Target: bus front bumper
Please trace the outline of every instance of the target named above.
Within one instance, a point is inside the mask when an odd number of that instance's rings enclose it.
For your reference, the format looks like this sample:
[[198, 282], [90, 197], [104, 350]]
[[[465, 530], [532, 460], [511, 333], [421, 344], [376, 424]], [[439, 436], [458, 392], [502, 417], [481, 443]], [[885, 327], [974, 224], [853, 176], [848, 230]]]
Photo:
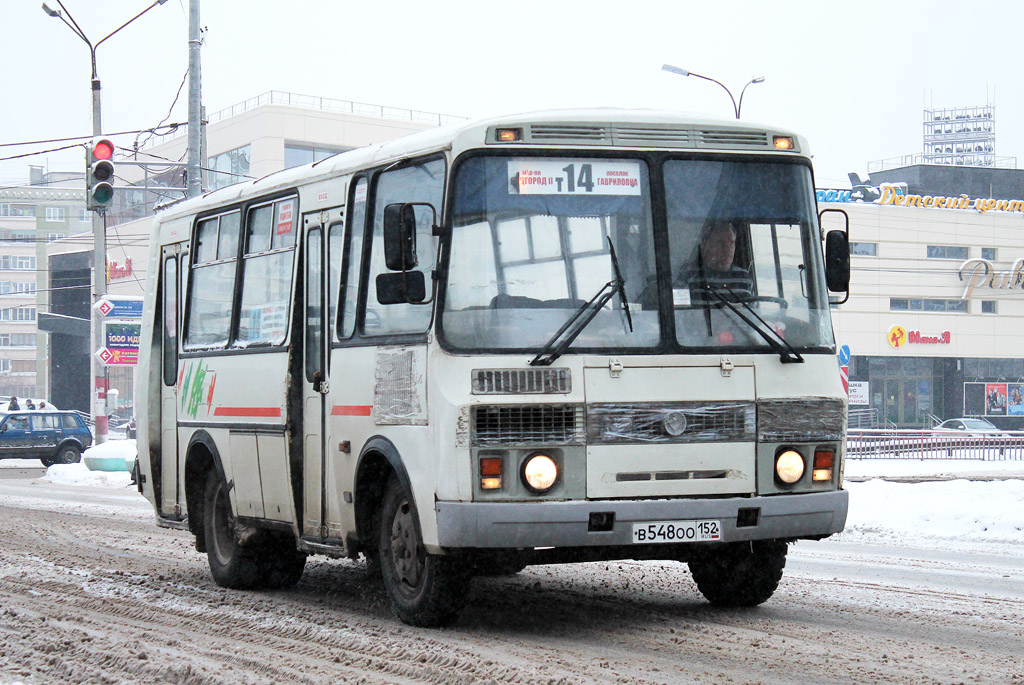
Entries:
[[[781, 538], [805, 538], [822, 537], [843, 531], [846, 521], [849, 497], [846, 490], [830, 492], [716, 499], [629, 500], [503, 502], [436, 502], [439, 546], [443, 548], [516, 548], [614, 546], [633, 544], [633, 524], [690, 520], [716, 520], [720, 522], [723, 542]], [[615, 514], [610, 530], [592, 530], [594, 521], [608, 523], [608, 513]]]

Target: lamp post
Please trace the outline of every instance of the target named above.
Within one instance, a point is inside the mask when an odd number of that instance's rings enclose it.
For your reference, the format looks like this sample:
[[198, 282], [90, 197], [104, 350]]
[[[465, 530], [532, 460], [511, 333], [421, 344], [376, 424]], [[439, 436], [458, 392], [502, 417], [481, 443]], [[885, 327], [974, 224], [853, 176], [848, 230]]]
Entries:
[[692, 72], [682, 68], [673, 66], [668, 64], [664, 64], [661, 70], [684, 76], [692, 76], [715, 83], [723, 88], [729, 96], [733, 106], [736, 119], [740, 119], [743, 97], [747, 88], [749, 85], [763, 83], [765, 79], [763, 76], [756, 77], [747, 82], [742, 89], [738, 103], [729, 89], [723, 84], [715, 79]]
[[[163, 4], [168, 0], [157, 0], [94, 44], [89, 39], [60, 0], [55, 0], [61, 9], [55, 11], [44, 2], [41, 7], [47, 15], [59, 19], [84, 41], [90, 50], [91, 64], [92, 121], [93, 137], [102, 136], [101, 109], [101, 83], [98, 77], [96, 51], [100, 45], [157, 5]], [[105, 372], [95, 354], [104, 345], [102, 320], [103, 316], [94, 306], [92, 314], [92, 344], [90, 352], [91, 369], [94, 380], [94, 388], [98, 393], [93, 405], [93, 414], [95, 421], [95, 442], [99, 444], [106, 441], [108, 430], [108, 416], [105, 408], [100, 407], [100, 399], [105, 403], [107, 386]], [[105, 297], [107, 291], [105, 218], [101, 212], [94, 211], [92, 221], [94, 241], [93, 296], [94, 304]]]

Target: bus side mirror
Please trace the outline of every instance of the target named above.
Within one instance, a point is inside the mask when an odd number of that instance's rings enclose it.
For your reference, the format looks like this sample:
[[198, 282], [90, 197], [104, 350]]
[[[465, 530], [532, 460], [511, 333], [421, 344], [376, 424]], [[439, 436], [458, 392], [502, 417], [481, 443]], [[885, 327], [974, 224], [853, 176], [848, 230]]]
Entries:
[[417, 304], [426, 302], [425, 279], [422, 271], [401, 271], [394, 273], [381, 273], [376, 278], [377, 301], [383, 305], [411, 303]]
[[849, 291], [850, 273], [850, 250], [847, 232], [838, 230], [831, 230], [826, 234], [825, 257], [826, 284], [830, 292], [845, 292]]
[[388, 269], [394, 271], [404, 271], [417, 267], [416, 240], [416, 221], [414, 205], [410, 203], [396, 203], [387, 205], [384, 210], [383, 236], [384, 242], [385, 264]]

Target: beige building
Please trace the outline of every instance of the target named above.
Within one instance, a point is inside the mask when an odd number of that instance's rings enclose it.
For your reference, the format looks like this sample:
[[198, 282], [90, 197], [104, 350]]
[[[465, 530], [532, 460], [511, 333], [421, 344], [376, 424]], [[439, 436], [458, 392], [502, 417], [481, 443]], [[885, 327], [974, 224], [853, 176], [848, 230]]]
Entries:
[[[1024, 363], [1021, 340], [1024, 329], [1024, 203], [1011, 204], [1024, 198], [1024, 188], [1017, 197], [1006, 199], [948, 191], [931, 195], [903, 186], [881, 186], [875, 202], [837, 202], [850, 194], [819, 192], [819, 207], [845, 210], [850, 220], [852, 282], [850, 300], [833, 312], [837, 343], [849, 347], [850, 409], [873, 410], [879, 419], [903, 427], [931, 426], [936, 420], [964, 416], [983, 416], [1002, 428], [1024, 429]], [[826, 227], [833, 227], [836, 217], [826, 214]]]

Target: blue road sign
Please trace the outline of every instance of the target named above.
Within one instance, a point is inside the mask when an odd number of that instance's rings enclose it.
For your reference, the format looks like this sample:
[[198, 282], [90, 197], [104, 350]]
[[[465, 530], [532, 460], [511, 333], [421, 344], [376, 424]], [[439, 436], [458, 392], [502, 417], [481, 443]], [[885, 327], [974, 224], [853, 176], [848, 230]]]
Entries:
[[840, 347], [839, 354], [839, 360], [841, 365], [848, 365], [851, 357], [851, 352], [849, 346], [844, 344]]

